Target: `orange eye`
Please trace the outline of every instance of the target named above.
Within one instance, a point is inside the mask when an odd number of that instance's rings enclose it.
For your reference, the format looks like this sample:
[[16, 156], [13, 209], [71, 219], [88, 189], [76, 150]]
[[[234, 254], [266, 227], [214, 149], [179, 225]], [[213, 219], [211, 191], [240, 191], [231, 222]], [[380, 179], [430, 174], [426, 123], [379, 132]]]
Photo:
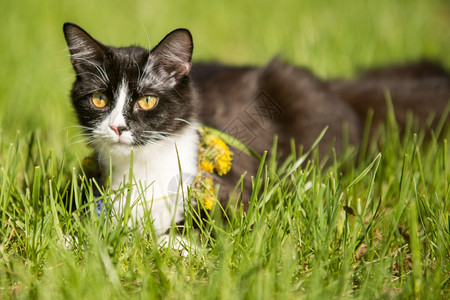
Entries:
[[139, 98], [138, 102], [137, 102], [140, 108], [144, 110], [148, 110], [152, 109], [157, 105], [158, 99], [157, 97], [153, 96], [146, 96]]
[[93, 105], [99, 108], [103, 108], [109, 103], [108, 99], [105, 94], [99, 93], [93, 93], [91, 98]]

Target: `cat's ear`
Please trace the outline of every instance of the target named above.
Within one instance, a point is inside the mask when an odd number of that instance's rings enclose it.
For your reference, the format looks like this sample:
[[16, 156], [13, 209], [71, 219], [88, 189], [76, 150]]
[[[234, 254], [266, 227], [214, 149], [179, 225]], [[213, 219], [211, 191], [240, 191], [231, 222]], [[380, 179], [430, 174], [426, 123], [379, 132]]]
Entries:
[[191, 61], [193, 49], [193, 43], [191, 33], [186, 29], [176, 29], [167, 35], [151, 52], [149, 59], [149, 63], [151, 63], [155, 60], [158, 64], [168, 75], [178, 81], [181, 78], [189, 73], [192, 65]]
[[105, 55], [104, 51], [101, 44], [94, 39], [85, 31], [80, 27], [74, 24], [70, 23], [65, 23], [63, 27], [65, 38], [69, 48], [71, 60], [72, 64], [77, 72], [80, 72], [83, 68], [84, 65], [92, 64], [94, 62], [102, 61]]

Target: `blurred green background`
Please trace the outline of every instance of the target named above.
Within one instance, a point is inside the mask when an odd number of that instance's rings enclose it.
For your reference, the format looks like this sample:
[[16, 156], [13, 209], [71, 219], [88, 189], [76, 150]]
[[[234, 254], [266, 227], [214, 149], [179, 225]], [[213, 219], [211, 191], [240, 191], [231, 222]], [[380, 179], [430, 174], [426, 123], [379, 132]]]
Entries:
[[438, 60], [450, 67], [450, 0], [372, 0], [368, 1], [346, 0], [327, 1], [301, 0], [257, 1], [240, 0], [222, 1], [183, 1], [107, 0], [45, 1], [33, 0], [13, 1], [1, 0], [0, 15], [0, 117], [1, 139], [3, 143], [9, 143], [19, 129], [24, 135], [37, 129], [46, 147], [60, 149], [66, 144], [68, 126], [76, 124], [70, 104], [69, 91], [74, 78], [62, 32], [62, 24], [67, 21], [77, 23], [102, 42], [118, 46], [134, 45], [153, 46], [171, 30], [182, 26], [191, 30], [194, 38], [194, 61], [218, 61], [235, 64], [264, 64], [277, 54], [294, 64], [306, 66], [322, 77], [351, 76], [358, 68], [394, 62], [408, 61], [424, 57]]

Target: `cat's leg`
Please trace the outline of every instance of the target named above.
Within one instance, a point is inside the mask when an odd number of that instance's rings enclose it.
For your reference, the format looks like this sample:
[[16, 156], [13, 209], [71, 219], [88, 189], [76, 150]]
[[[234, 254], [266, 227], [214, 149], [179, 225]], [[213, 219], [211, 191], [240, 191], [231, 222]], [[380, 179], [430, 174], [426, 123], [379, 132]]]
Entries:
[[168, 248], [172, 249], [176, 251], [179, 251], [180, 255], [186, 257], [193, 254], [197, 251], [197, 246], [192, 244], [191, 242], [184, 237], [180, 235], [176, 235], [162, 234], [158, 239], [158, 243], [160, 247], [164, 248]]

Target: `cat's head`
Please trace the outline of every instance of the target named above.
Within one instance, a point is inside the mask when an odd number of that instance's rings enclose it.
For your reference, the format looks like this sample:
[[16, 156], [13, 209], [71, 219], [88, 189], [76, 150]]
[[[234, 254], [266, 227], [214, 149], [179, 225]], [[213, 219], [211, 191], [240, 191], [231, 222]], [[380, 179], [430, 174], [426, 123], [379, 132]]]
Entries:
[[71, 61], [76, 73], [76, 79], [71, 92], [72, 102], [83, 130], [92, 145], [99, 151], [119, 153], [127, 153], [134, 147], [156, 144], [182, 132], [184, 128], [195, 121], [197, 104], [195, 92], [188, 74], [191, 68], [191, 61], [193, 46], [191, 34], [185, 29], [178, 29], [170, 33], [154, 48], [150, 50], [135, 46], [118, 48], [105, 45], [94, 39], [85, 31], [75, 24], [64, 23], [64, 32], [70, 53]]

